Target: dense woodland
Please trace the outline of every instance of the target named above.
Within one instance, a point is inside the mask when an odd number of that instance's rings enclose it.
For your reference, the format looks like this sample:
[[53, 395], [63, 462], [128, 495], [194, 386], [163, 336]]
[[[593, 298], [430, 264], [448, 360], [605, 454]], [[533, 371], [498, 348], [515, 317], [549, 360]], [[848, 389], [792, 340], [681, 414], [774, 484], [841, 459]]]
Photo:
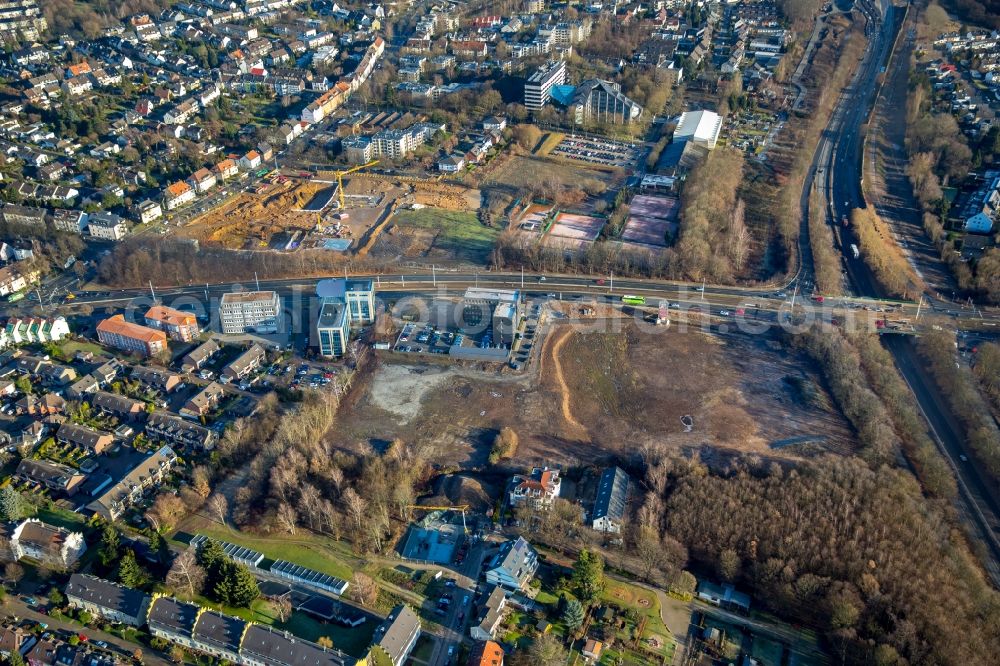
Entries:
[[48, 22], [50, 34], [90, 38], [98, 36], [103, 29], [120, 22], [123, 18], [140, 13], [156, 13], [174, 4], [174, 0], [124, 0], [120, 2], [112, 2], [108, 0], [40, 0], [39, 3]]
[[680, 216], [680, 236], [677, 246], [685, 276], [694, 280], [705, 278], [721, 283], [732, 283], [744, 268], [751, 248], [752, 238], [745, 221], [745, 203], [736, 196], [743, 177], [744, 161], [743, 152], [727, 148], [719, 148], [711, 152], [691, 173], [684, 188], [683, 205]]
[[293, 254], [230, 250], [219, 247], [198, 247], [194, 241], [145, 237], [132, 237], [118, 244], [99, 264], [98, 277], [101, 283], [118, 287], [131, 287], [145, 285], [150, 278], [155, 285], [175, 285], [195, 283], [233, 281], [253, 279], [255, 272], [260, 279], [317, 275], [343, 271], [345, 267], [353, 271], [377, 269], [380, 263], [364, 256], [347, 258], [325, 250], [301, 250]]
[[[953, 333], [945, 330], [928, 331], [918, 339], [918, 348], [953, 413], [964, 428], [967, 441], [986, 470], [996, 479], [1000, 479], [1000, 429], [993, 419], [988, 404], [978, 389], [976, 379], [965, 366], [955, 362], [955, 338]], [[997, 381], [994, 375], [991, 384]]]
[[715, 569], [719, 576], [752, 588], [759, 603], [781, 615], [822, 628], [836, 651], [847, 663], [904, 664], [990, 664], [1000, 649], [1000, 596], [984, 581], [961, 536], [947, 516], [948, 509], [925, 500], [910, 474], [883, 466], [872, 468], [855, 458], [825, 458], [787, 470], [776, 464], [737, 465], [726, 474], [710, 473], [696, 461], [666, 456], [650, 463], [647, 479], [651, 489], [648, 513], [664, 531], [687, 546], [694, 561]]
[[961, 19], [969, 23], [995, 29], [1000, 27], [1000, 2], [996, 0], [943, 0], [944, 6], [955, 13]]

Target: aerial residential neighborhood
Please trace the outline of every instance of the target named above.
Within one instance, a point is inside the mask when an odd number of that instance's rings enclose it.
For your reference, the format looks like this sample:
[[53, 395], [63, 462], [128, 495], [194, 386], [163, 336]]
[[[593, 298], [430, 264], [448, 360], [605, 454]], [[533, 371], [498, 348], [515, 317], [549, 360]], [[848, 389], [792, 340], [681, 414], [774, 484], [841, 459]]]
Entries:
[[989, 0], [739, 0], [563, 1], [157, 0], [126, 2], [0, 1], [0, 554], [0, 663], [16, 666], [222, 665], [269, 666], [790, 666], [794, 664], [994, 664], [1000, 641], [1000, 193], [1000, 18]]

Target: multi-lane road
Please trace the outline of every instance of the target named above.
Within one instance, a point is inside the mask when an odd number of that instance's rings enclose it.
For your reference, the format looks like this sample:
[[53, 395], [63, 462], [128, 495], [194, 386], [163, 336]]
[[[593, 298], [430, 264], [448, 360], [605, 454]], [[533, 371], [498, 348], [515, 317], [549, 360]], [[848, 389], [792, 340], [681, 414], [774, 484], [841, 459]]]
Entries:
[[[855, 209], [868, 206], [863, 191], [863, 155], [864, 135], [878, 90], [879, 74], [885, 71], [905, 15], [905, 9], [883, 0], [878, 8], [869, 0], [856, 5], [868, 20], [866, 33], [869, 39], [869, 47], [849, 87], [844, 91], [818, 150], [823, 154], [813, 174], [822, 176], [821, 190], [826, 200], [827, 222], [836, 230], [849, 284], [855, 296], [870, 299], [879, 299], [885, 292], [863, 258], [855, 257], [849, 247], [858, 242], [853, 229], [840, 223]], [[941, 400], [938, 388], [928, 373], [911, 340], [895, 338], [886, 340], [886, 346], [911, 389], [929, 425], [930, 433], [955, 471], [960, 489], [960, 507], [969, 524], [981, 537], [987, 551], [983, 563], [996, 584], [1000, 585], [1000, 491], [995, 480], [983, 472], [969, 448], [964, 430]], [[981, 328], [995, 326], [996, 313], [984, 314], [973, 308], [962, 308], [929, 294], [922, 297], [931, 311], [952, 318], [950, 328], [964, 328], [974, 321]], [[905, 100], [889, 100], [883, 97], [883, 103], [905, 104]], [[932, 317], [933, 325], [943, 325], [940, 317]]]

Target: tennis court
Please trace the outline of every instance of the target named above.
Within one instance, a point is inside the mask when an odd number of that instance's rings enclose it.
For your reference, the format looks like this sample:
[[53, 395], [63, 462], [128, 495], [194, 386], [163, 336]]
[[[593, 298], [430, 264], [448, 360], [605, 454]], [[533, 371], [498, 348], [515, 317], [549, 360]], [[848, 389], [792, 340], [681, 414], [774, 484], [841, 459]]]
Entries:
[[630, 214], [622, 233], [622, 241], [656, 247], [666, 247], [668, 234], [671, 238], [676, 236], [678, 229], [679, 199], [675, 197], [637, 195], [632, 200], [629, 208]]
[[556, 217], [555, 222], [549, 231], [549, 235], [572, 240], [585, 241], [593, 241], [597, 239], [605, 223], [603, 218], [570, 213], [559, 213]]

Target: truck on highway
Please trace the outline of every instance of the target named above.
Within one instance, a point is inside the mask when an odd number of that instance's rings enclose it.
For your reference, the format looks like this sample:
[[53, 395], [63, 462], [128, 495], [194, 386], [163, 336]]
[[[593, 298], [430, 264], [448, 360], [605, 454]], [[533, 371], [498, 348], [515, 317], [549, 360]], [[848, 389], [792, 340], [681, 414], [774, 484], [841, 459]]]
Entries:
[[854, 259], [858, 259], [860, 257], [860, 253], [859, 249], [856, 244], [851, 244], [850, 247], [851, 251], [853, 255]]

